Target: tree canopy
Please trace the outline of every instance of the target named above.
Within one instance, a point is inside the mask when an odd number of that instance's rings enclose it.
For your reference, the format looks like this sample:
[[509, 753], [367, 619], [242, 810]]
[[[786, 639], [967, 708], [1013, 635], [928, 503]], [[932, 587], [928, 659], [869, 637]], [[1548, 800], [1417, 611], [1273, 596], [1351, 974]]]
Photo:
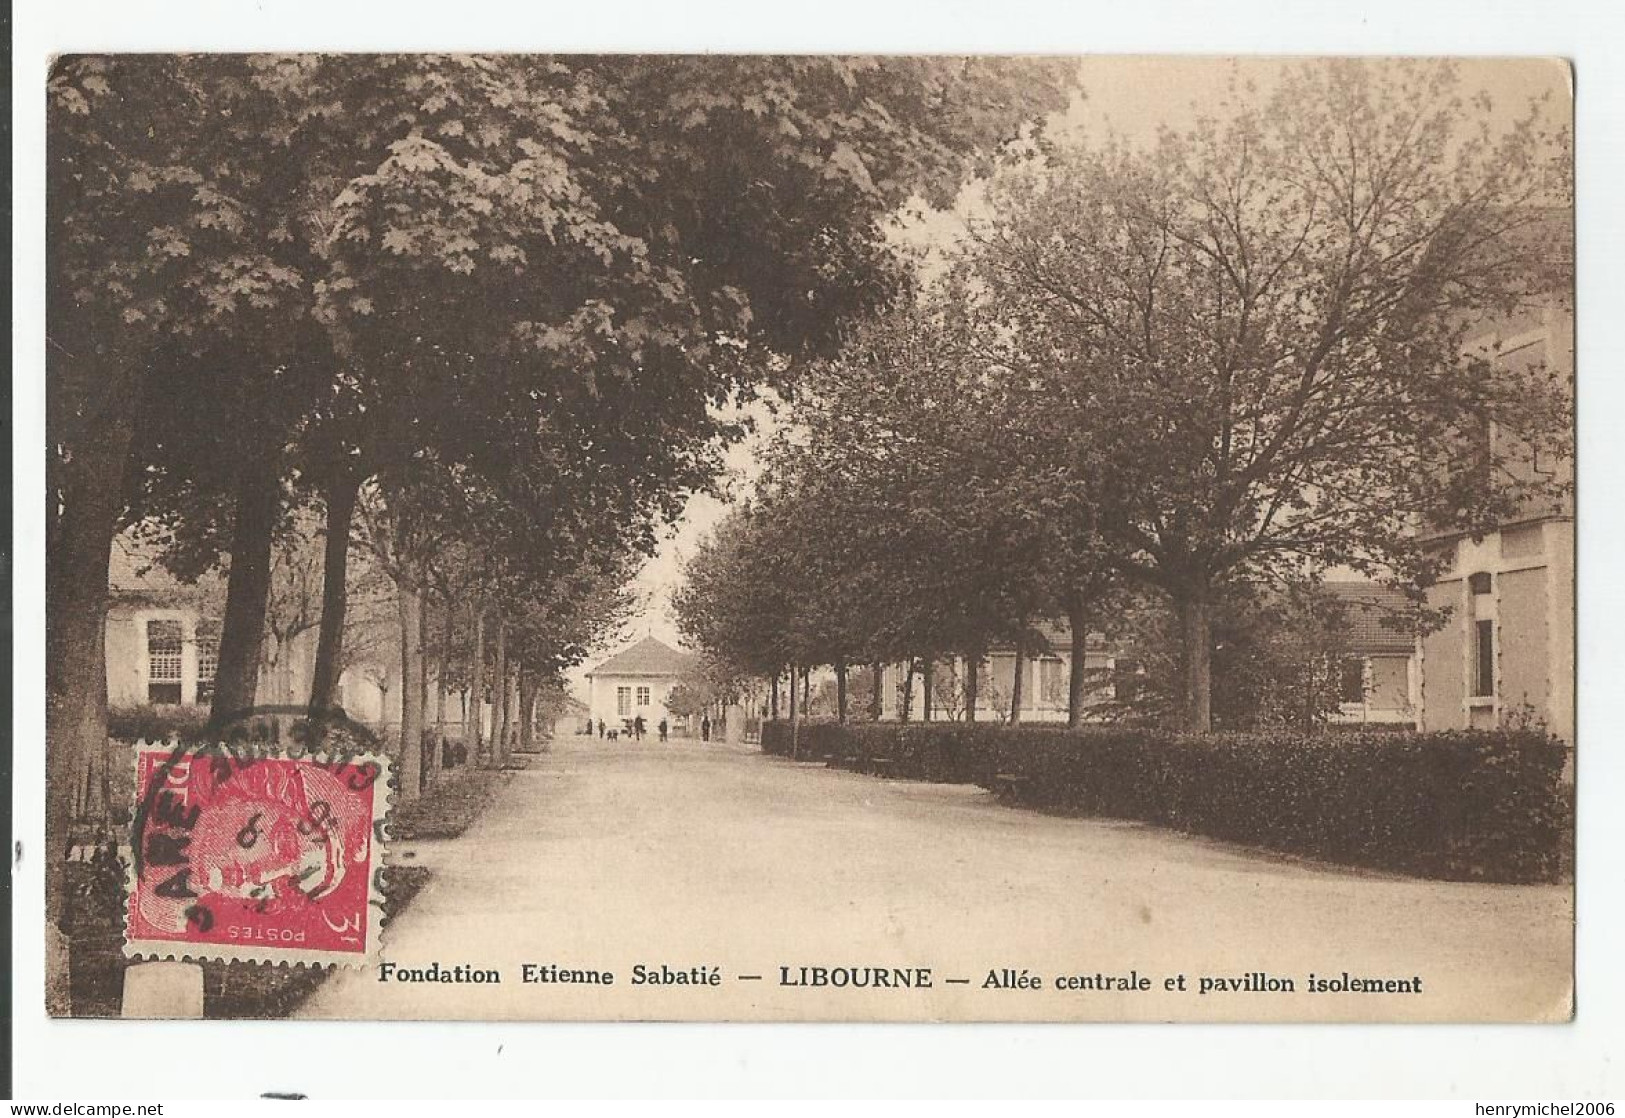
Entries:
[[228, 590], [214, 701], [217, 719], [251, 706], [264, 649], [277, 545], [311, 509], [324, 514], [323, 602], [312, 711], [328, 706], [342, 666], [347, 561], [359, 507], [387, 530], [370, 538], [398, 588], [404, 674], [422, 673], [427, 612], [469, 612], [472, 677], [484, 675], [483, 624], [494, 630], [496, 676], [509, 670], [508, 647], [537, 671], [556, 671], [622, 611], [614, 586], [718, 468], [720, 445], [739, 433], [723, 408], [834, 350], [849, 323], [894, 299], [911, 277], [885, 222], [912, 197], [944, 202], [1066, 101], [1070, 67], [1054, 59], [327, 55], [70, 55], [55, 62], [48, 91], [49, 621], [54, 843], [62, 834], [69, 751], [103, 736], [101, 626], [110, 542], [121, 525], [140, 524], [182, 574], [225, 566]]
[[1159, 595], [1179, 616], [1185, 723], [1210, 726], [1212, 612], [1233, 586], [1308, 582], [1344, 568], [1419, 590], [1440, 562], [1429, 533], [1482, 530], [1568, 481], [1519, 468], [1531, 453], [1568, 454], [1570, 393], [1564, 370], [1531, 363], [1509, 371], [1480, 340], [1561, 295], [1570, 243], [1553, 216], [1567, 194], [1565, 134], [1541, 130], [1538, 106], [1505, 131], [1491, 129], [1486, 106], [1461, 95], [1452, 66], [1429, 60], [1386, 65], [1305, 62], [1265, 95], [1236, 89], [1236, 111], [1138, 145], [1122, 140], [1055, 146], [996, 177], [968, 238], [925, 297], [897, 302], [892, 318], [853, 336], [804, 391], [798, 429], [764, 479], [762, 522], [802, 520], [802, 529], [771, 537], [804, 593], [807, 616], [838, 635], [847, 655], [919, 656], [1020, 639], [1024, 621], [1041, 611], [1074, 614], [1075, 641], [1103, 597], [1122, 584]]

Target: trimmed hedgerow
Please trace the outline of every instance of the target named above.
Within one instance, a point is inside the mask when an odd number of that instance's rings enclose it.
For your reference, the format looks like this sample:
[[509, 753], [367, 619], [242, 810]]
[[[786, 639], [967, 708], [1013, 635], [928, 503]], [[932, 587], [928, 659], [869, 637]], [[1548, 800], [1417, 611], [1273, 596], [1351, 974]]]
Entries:
[[[928, 723], [840, 723], [825, 721], [801, 722], [796, 735], [794, 758], [807, 761], [852, 760], [855, 767], [868, 769], [877, 758], [891, 762], [890, 773], [900, 777], [954, 783], [974, 783], [994, 770], [998, 738], [989, 734], [993, 727], [946, 722]], [[762, 751], [791, 758], [792, 744], [788, 722], [765, 722], [762, 731]], [[1055, 729], [1036, 731], [1057, 737]]]
[[210, 711], [207, 706], [159, 706], [143, 704], [124, 707], [113, 707], [108, 709], [108, 736], [119, 741], [129, 742], [144, 741], [151, 742], [200, 740], [205, 736]]
[[[1040, 726], [811, 722], [800, 726], [796, 754], [803, 759], [853, 758], [857, 766], [907, 778], [979, 784], [1024, 807], [1139, 820], [1239, 843], [1348, 864], [1436, 877], [1514, 882], [1559, 879], [1572, 865], [1572, 790], [1562, 775], [1568, 751], [1562, 742], [1534, 731], [1179, 734], [1140, 728], [1093, 727], [1071, 732]], [[781, 722], [763, 726], [763, 751], [789, 756], [789, 726]]]

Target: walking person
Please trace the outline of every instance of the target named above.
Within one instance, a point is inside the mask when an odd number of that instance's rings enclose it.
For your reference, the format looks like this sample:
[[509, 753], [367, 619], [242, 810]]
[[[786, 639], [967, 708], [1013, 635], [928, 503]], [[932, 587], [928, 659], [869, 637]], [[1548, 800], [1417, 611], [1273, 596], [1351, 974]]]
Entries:
[[604, 739], [606, 735], [606, 725], [603, 719], [599, 719], [597, 725], [598, 735], [600, 739]]
[[708, 742], [710, 737], [711, 727], [711, 721], [708, 714], [702, 716], [701, 727], [701, 732], [702, 742]]
[[658, 725], [659, 742], [664, 743], [668, 742], [668, 735], [669, 727], [666, 719], [662, 718]]
[[642, 741], [645, 733], [645, 720], [641, 714], [635, 717], [633, 725], [635, 738], [640, 742]]

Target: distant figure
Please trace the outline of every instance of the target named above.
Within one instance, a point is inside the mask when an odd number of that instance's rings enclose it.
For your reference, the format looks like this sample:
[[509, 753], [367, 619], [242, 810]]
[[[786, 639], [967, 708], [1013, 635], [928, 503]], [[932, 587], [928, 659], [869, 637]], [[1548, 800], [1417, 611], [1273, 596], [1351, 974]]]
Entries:
[[663, 743], [667, 742], [669, 727], [666, 719], [662, 718], [658, 725], [659, 741]]
[[636, 740], [641, 741], [645, 733], [645, 721], [642, 715], [639, 715], [634, 718], [633, 725], [633, 729]]
[[702, 741], [709, 741], [711, 729], [711, 722], [708, 715], [702, 716], [701, 727], [701, 733]]
[[598, 735], [602, 740], [606, 735], [606, 725], [604, 720], [600, 719], [597, 724]]

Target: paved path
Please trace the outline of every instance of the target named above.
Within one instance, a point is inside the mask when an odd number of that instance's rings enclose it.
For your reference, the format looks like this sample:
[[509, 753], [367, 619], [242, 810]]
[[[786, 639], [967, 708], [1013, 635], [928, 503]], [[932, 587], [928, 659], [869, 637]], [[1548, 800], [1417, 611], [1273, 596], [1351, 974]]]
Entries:
[[[1060, 818], [1002, 807], [974, 788], [876, 780], [712, 743], [617, 744], [571, 739], [509, 779], [488, 813], [462, 838], [395, 851], [397, 856], [431, 867], [436, 876], [386, 934], [385, 960], [404, 968], [471, 966], [500, 970], [500, 985], [380, 982], [377, 968], [337, 973], [301, 1011], [309, 1017], [552, 1018], [1022, 1018], [1255, 1019], [1277, 1013], [1299, 1018], [1510, 1019], [1567, 1015], [1573, 894], [1566, 888], [1439, 883], [1358, 873], [1275, 858], [1132, 823]], [[780, 967], [931, 967], [931, 989], [817, 990], [780, 984]], [[1423, 995], [1306, 993], [1308, 973], [1423, 977]], [[1196, 993], [1201, 976], [1239, 979], [1252, 971], [1294, 980], [1294, 993]], [[525, 964], [613, 971], [613, 986], [521, 982]], [[721, 987], [632, 984], [639, 964], [657, 970], [720, 967]], [[1151, 979], [1150, 992], [1057, 991], [1056, 977], [1097, 974]], [[983, 988], [990, 970], [1008, 967], [1041, 975], [1039, 991]], [[1186, 993], [1164, 989], [1183, 972]]]

